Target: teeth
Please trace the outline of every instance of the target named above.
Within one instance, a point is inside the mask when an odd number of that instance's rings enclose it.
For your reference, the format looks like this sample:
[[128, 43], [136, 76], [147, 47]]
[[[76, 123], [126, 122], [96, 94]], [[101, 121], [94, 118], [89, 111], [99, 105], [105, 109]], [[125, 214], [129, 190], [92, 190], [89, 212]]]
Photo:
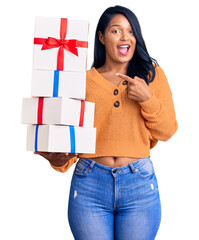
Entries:
[[128, 45], [124, 45], [122, 46], [118, 46], [121, 47], [125, 47], [123, 48], [130, 47]]

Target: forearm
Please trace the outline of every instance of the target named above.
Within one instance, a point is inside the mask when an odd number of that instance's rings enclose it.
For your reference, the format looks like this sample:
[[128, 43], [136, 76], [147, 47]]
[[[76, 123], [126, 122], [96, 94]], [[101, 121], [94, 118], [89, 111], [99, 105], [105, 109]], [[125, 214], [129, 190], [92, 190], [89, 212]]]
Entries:
[[168, 94], [167, 98], [161, 100], [156, 97], [154, 93], [153, 96], [149, 99], [148, 100], [143, 102], [139, 102], [139, 103], [141, 107], [141, 113], [143, 117], [145, 120], [145, 124], [149, 130], [151, 134], [152, 138], [156, 139], [157, 140], [166, 141], [174, 135], [178, 127], [178, 124], [176, 118], [174, 106], [172, 98], [172, 94]]

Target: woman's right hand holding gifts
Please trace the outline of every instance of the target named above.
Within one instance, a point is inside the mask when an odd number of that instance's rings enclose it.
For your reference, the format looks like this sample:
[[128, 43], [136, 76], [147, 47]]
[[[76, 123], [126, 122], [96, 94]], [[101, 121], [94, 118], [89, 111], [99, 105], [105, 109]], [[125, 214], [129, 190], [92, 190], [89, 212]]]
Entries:
[[38, 154], [47, 159], [52, 165], [56, 167], [60, 167], [64, 165], [72, 158], [79, 155], [77, 154], [79, 153], [64, 153], [48, 152], [41, 152], [35, 151], [34, 154]]

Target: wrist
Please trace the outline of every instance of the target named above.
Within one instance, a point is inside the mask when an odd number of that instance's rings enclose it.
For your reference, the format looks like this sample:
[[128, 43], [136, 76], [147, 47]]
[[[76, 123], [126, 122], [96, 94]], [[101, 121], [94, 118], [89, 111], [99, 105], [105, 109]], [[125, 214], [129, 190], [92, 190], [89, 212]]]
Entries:
[[153, 94], [152, 92], [150, 95], [151, 96], [149, 96], [145, 99], [141, 101], [137, 101], [140, 103], [144, 102], [152, 98]]
[[56, 163], [52, 162], [54, 163], [50, 162], [51, 165], [57, 168], [63, 167], [67, 165], [68, 163], [68, 161], [64, 162], [66, 163], [61, 162], [63, 163]]

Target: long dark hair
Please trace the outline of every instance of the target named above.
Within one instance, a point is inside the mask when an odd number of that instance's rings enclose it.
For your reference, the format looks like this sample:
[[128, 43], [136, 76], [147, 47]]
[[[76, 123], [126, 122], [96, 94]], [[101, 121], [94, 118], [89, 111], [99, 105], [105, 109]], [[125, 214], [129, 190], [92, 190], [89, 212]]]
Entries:
[[114, 16], [116, 14], [123, 14], [128, 20], [133, 30], [133, 33], [136, 39], [136, 46], [134, 54], [130, 61], [129, 60], [127, 71], [127, 75], [133, 78], [133, 77], [137, 76], [145, 80], [147, 85], [154, 80], [155, 74], [155, 68], [158, 64], [157, 61], [149, 56], [144, 40], [142, 36], [140, 25], [136, 16], [131, 10], [119, 5], [115, 5], [117, 6], [107, 8], [103, 13], [100, 18], [96, 30], [95, 34], [94, 55], [94, 60], [92, 64], [91, 69], [93, 67], [98, 68], [104, 65], [105, 61], [105, 47], [99, 40], [98, 31], [101, 31], [103, 35], [106, 28], [110, 21]]

